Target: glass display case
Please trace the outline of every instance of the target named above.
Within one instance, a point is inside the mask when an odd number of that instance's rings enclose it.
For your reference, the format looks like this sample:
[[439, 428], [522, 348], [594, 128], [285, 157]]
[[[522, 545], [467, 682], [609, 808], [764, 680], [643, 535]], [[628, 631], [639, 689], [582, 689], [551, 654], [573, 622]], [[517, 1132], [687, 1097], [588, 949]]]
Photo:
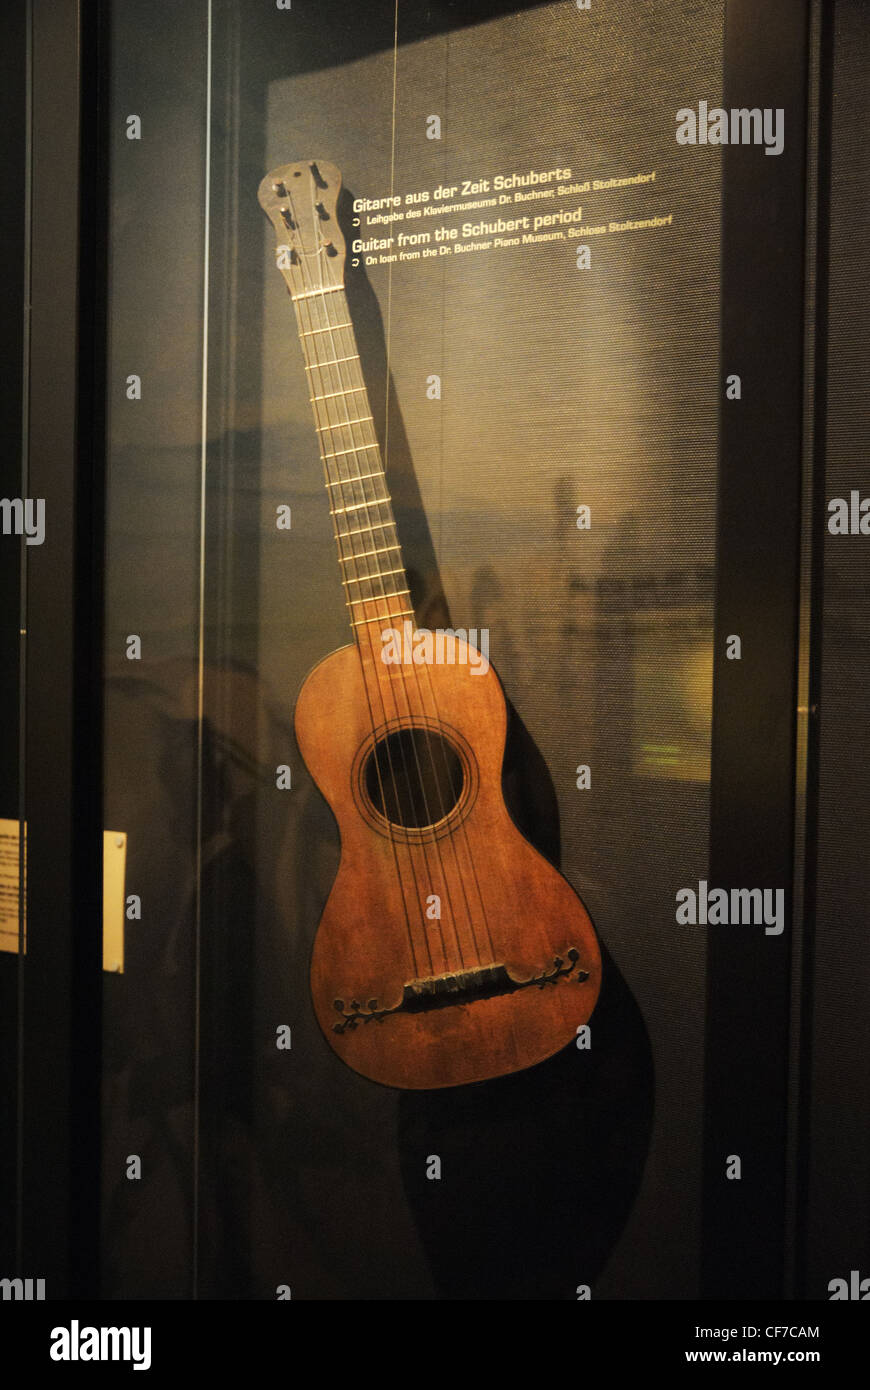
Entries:
[[[708, 0], [511, 3], [272, 4], [262, 0], [119, 0], [91, 6], [33, 0], [9, 28], [6, 141], [27, 221], [3, 217], [9, 258], [24, 271], [8, 285], [6, 435], [24, 443], [3, 487], [22, 500], [17, 544], [4, 536], [0, 975], [4, 1016], [3, 1261], [50, 1283], [49, 1296], [133, 1300], [602, 1300], [830, 1299], [831, 1281], [866, 1266], [866, 990], [863, 959], [866, 576], [854, 403], [867, 388], [860, 325], [868, 278], [849, 231], [867, 186], [852, 107], [833, 82], [858, 91], [868, 30], [859, 5]], [[829, 499], [851, 496], [858, 532], [841, 540], [828, 526]], [[44, 538], [23, 499], [44, 498]], [[67, 207], [75, 235], [59, 238], [56, 207]]]

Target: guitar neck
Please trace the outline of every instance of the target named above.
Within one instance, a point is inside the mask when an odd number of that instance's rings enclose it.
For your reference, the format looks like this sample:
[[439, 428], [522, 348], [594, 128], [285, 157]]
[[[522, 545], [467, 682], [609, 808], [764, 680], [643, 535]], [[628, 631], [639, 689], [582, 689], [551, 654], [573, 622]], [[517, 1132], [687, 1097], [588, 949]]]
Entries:
[[344, 288], [345, 243], [337, 215], [341, 179], [338, 169], [328, 162], [308, 160], [282, 165], [264, 177], [257, 195], [278, 236], [277, 263], [294, 303], [350, 621], [364, 663], [381, 678], [385, 669], [376, 659], [378, 627], [400, 627], [413, 614], [388, 488]]
[[405, 617], [413, 616], [392, 506], [344, 287], [339, 285], [292, 294], [303, 354], [350, 621], [358, 642], [378, 631], [376, 626], [400, 626]]

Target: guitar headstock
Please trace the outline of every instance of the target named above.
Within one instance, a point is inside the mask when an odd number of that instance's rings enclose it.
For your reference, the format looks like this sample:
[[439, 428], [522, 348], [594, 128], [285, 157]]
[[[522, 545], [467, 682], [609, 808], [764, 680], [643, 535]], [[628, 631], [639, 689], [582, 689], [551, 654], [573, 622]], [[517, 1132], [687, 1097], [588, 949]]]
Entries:
[[341, 183], [340, 173], [334, 165], [319, 161], [299, 161], [274, 168], [261, 182], [258, 192], [259, 202], [274, 226], [278, 237], [276, 260], [293, 297], [343, 285], [346, 250], [336, 213]]

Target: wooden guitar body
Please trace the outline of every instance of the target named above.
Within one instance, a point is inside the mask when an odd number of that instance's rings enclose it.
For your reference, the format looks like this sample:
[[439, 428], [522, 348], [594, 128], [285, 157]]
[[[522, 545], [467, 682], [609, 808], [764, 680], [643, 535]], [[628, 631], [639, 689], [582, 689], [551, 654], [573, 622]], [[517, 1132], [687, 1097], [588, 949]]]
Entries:
[[355, 1071], [387, 1086], [430, 1089], [479, 1081], [534, 1066], [568, 1044], [592, 1013], [600, 987], [600, 952], [589, 916], [567, 882], [519, 833], [504, 804], [501, 781], [507, 715], [501, 685], [482, 653], [457, 634], [417, 632], [392, 503], [344, 286], [346, 245], [337, 214], [341, 175], [332, 163], [312, 159], [280, 165], [261, 181], [258, 197], [277, 234], [276, 260], [294, 309], [354, 644], [323, 660], [307, 678], [296, 707], [296, 733], [304, 760], [334, 812], [341, 836], [341, 865], [316, 935], [310, 970], [315, 1014], [331, 1047]]
[[[311, 988], [316, 1015], [327, 1040], [344, 1062], [373, 1081], [400, 1088], [436, 1088], [478, 1081], [534, 1066], [568, 1044], [593, 1011], [600, 988], [601, 964], [597, 938], [584, 906], [561, 874], [530, 845], [511, 820], [503, 798], [501, 779], [507, 711], [500, 682], [490, 666], [479, 672], [461, 661], [462, 642], [457, 639], [455, 664], [388, 668], [391, 684], [374, 714], [358, 647], [348, 645], [324, 659], [307, 678], [297, 702], [295, 724], [301, 754], [335, 816], [341, 836], [341, 864], [316, 934], [311, 963]], [[429, 811], [429, 825], [402, 824], [388, 817], [377, 775], [391, 772], [383, 755], [390, 738], [397, 781], [415, 780], [428, 755], [440, 772], [446, 751], [453, 773], [454, 805]]]

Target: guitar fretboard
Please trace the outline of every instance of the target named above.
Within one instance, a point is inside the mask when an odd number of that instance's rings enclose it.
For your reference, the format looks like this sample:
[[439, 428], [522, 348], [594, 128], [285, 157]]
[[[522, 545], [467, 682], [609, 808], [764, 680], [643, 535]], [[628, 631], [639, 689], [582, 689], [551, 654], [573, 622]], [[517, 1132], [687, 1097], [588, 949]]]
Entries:
[[293, 296], [311, 400], [351, 624], [358, 642], [366, 635], [364, 629], [401, 624], [404, 618], [413, 616], [391, 500], [343, 286], [313, 289]]

